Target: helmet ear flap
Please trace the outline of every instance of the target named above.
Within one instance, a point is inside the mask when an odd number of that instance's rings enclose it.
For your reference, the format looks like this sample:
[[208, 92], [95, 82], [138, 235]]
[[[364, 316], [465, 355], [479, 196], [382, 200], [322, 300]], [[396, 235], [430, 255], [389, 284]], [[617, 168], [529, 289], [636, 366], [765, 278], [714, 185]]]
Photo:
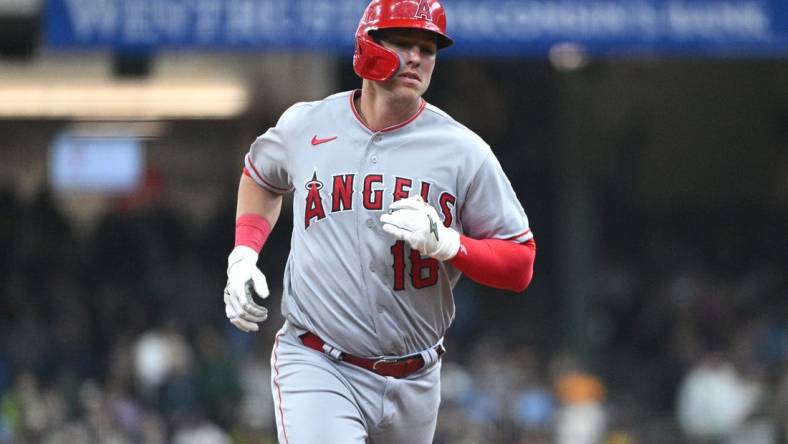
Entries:
[[398, 54], [386, 48], [374, 41], [374, 39], [368, 35], [358, 35], [356, 41], [356, 46], [354, 56], [353, 65], [355, 73], [364, 78], [381, 82], [389, 80], [395, 76], [404, 64]]

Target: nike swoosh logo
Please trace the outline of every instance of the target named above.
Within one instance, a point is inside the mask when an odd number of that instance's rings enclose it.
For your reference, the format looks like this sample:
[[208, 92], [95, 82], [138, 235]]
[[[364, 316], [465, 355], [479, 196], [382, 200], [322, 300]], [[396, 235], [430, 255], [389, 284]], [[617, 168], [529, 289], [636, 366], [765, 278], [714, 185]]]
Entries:
[[336, 136], [328, 138], [320, 139], [319, 139], [316, 134], [311, 140], [311, 144], [314, 146], [329, 142], [334, 140], [338, 138], [338, 136]]

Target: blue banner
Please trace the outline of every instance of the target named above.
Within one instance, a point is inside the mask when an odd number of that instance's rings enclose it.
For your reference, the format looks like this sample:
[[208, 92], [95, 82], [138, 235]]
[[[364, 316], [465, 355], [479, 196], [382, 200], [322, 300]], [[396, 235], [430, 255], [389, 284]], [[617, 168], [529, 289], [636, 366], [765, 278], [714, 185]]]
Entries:
[[[788, 55], [788, 0], [444, 0], [451, 35], [458, 44], [447, 52], [457, 54], [542, 56], [556, 44], [569, 42], [583, 46], [589, 53], [619, 55], [658, 54], [670, 55], [773, 56]], [[368, 0], [48, 0], [46, 4], [45, 29], [47, 45], [57, 48], [111, 48], [129, 51], [165, 47], [169, 48], [344, 51], [352, 47], [354, 30]]]

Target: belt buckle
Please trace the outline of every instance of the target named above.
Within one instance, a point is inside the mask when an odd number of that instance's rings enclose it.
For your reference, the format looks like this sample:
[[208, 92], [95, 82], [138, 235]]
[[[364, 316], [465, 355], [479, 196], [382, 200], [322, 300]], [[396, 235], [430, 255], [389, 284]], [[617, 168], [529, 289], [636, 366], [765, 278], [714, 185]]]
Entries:
[[379, 365], [396, 364], [401, 361], [400, 360], [399, 358], [389, 358], [381, 357], [373, 363], [372, 369], [373, 371], [377, 371]]

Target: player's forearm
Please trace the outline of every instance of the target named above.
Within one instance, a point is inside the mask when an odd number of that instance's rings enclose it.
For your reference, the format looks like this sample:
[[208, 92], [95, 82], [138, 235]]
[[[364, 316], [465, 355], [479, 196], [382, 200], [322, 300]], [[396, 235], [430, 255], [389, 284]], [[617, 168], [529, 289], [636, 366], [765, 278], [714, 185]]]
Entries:
[[282, 205], [282, 196], [271, 192], [256, 184], [253, 179], [247, 175], [243, 173], [239, 184], [236, 217], [237, 218], [245, 214], [253, 213], [264, 217], [273, 227], [278, 219]]
[[261, 250], [280, 214], [282, 203], [282, 196], [271, 192], [259, 186], [248, 175], [243, 174], [240, 181], [237, 198], [236, 227], [235, 246], [242, 245], [247, 246], [258, 252]]
[[487, 286], [518, 292], [524, 291], [531, 282], [536, 251], [535, 241], [532, 239], [524, 243], [518, 243], [495, 239], [473, 239], [462, 235], [460, 250], [450, 263], [472, 280]]

